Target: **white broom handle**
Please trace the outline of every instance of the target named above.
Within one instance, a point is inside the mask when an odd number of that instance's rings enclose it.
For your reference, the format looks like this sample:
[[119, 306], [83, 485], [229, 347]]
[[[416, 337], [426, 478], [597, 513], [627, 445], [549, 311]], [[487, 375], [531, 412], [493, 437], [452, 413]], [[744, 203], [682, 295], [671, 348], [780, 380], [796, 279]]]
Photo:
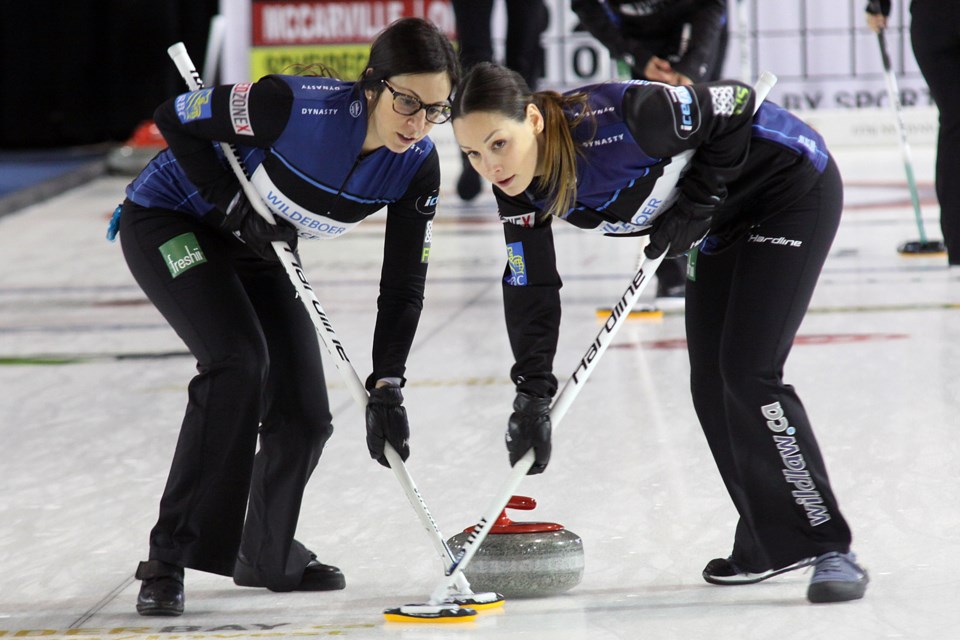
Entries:
[[909, 144], [903, 119], [903, 111], [899, 96], [900, 95], [895, 73], [887, 49], [884, 28], [876, 32], [883, 66], [887, 93], [894, 115], [909, 192], [919, 230], [921, 242], [925, 243], [927, 239], [923, 225], [919, 195], [914, 172], [911, 148]]
[[[644, 260], [602, 328], [584, 355], [573, 374], [567, 381], [550, 408], [551, 427], [555, 430], [617, 333], [651, 280], [650, 274], [654, 274], [668, 252], [664, 251], [658, 258]], [[444, 600], [479, 548], [507, 504], [534, 463], [535, 453], [531, 447], [512, 468], [506, 481], [501, 487], [480, 520], [474, 527], [461, 549], [457, 558], [447, 570], [448, 579], [431, 595], [431, 603], [438, 603]]]

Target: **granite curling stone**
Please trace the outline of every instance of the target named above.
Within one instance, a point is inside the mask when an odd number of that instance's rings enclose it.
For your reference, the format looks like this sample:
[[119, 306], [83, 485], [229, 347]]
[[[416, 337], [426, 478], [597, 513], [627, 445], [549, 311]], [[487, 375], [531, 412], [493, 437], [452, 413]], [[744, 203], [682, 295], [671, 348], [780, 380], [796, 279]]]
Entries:
[[[465, 569], [464, 573], [474, 591], [491, 591], [499, 593], [508, 598], [549, 596], [565, 592], [580, 583], [584, 570], [584, 555], [581, 537], [558, 524], [546, 522], [513, 522], [506, 514], [505, 508]], [[533, 510], [537, 504], [532, 497], [513, 496], [506, 506], [510, 509]], [[461, 549], [473, 529], [471, 527], [449, 539], [448, 544], [455, 555]]]

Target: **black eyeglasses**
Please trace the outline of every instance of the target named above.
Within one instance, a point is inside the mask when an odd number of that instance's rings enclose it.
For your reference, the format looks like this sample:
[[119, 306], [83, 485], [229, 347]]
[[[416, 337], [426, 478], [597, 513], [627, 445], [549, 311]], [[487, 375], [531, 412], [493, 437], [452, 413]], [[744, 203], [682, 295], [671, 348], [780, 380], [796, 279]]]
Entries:
[[380, 80], [392, 95], [393, 110], [397, 113], [406, 116], [410, 116], [414, 115], [422, 109], [425, 111], [427, 121], [436, 124], [442, 124], [448, 121], [451, 116], [451, 106], [446, 103], [442, 103], [426, 104], [417, 98], [413, 96], [400, 92], [395, 89], [385, 80]]

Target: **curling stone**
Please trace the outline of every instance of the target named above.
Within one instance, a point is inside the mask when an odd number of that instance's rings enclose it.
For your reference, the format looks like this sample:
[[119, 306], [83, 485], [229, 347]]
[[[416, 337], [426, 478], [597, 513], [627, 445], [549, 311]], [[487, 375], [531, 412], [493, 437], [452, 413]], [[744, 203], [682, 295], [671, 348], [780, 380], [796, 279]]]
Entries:
[[[505, 508], [463, 572], [474, 591], [493, 591], [508, 597], [531, 597], [555, 595], [571, 589], [581, 581], [584, 570], [584, 556], [581, 537], [558, 524], [546, 522], [512, 522]], [[513, 496], [506, 506], [510, 509], [533, 510], [537, 502], [531, 497]], [[454, 553], [461, 550], [473, 527], [448, 539], [448, 544]]]

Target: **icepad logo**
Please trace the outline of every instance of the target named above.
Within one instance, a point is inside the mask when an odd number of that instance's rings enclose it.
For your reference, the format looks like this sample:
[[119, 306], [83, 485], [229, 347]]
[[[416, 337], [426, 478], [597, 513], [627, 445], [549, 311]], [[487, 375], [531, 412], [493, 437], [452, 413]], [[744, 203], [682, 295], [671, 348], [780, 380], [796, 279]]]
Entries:
[[674, 108], [675, 126], [677, 135], [682, 139], [686, 139], [695, 131], [699, 128], [699, 123], [694, 121], [694, 115], [692, 107], [695, 101], [695, 95], [686, 87], [670, 87], [669, 91], [675, 103]]
[[430, 215], [434, 214], [438, 203], [439, 195], [439, 191], [435, 191], [430, 194], [419, 197], [416, 202], [416, 208], [421, 214]]

